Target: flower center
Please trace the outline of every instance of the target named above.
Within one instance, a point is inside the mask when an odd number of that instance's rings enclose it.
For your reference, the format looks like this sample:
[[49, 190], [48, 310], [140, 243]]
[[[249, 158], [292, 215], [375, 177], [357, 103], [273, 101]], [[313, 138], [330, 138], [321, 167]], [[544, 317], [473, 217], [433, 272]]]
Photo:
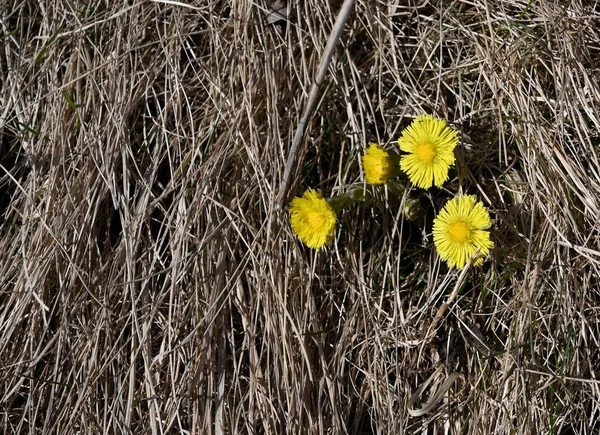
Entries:
[[322, 213], [314, 212], [309, 212], [307, 215], [307, 219], [310, 226], [314, 229], [321, 228], [324, 226], [325, 222], [325, 218]]
[[429, 142], [424, 142], [416, 145], [415, 153], [418, 159], [425, 163], [431, 163], [434, 158], [435, 158], [436, 154], [436, 150], [433, 144]]
[[468, 227], [464, 222], [459, 221], [450, 225], [449, 231], [449, 235], [452, 240], [459, 243], [465, 242], [470, 236], [470, 231]]

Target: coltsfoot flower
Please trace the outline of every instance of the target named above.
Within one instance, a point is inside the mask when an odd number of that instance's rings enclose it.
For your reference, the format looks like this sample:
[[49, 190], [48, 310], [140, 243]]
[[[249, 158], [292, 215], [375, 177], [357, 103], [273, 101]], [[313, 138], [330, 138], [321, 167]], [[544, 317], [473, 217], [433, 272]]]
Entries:
[[332, 240], [334, 235], [336, 223], [336, 214], [331, 206], [326, 200], [322, 198], [320, 191], [310, 189], [304, 193], [303, 197], [297, 197], [293, 199], [289, 210], [292, 229], [297, 236], [309, 247], [319, 250], [324, 245]]
[[391, 175], [390, 158], [389, 153], [376, 143], [371, 143], [362, 159], [363, 166], [365, 173], [366, 180], [368, 183], [377, 185], [386, 183]]
[[445, 121], [435, 118], [431, 115], [420, 115], [402, 133], [398, 140], [400, 149], [408, 154], [401, 156], [400, 167], [408, 176], [411, 182], [421, 188], [427, 189], [434, 185], [440, 188], [448, 177], [448, 169], [455, 163], [454, 149], [458, 142], [458, 132], [449, 127]]
[[472, 264], [479, 265], [494, 245], [487, 230], [492, 223], [488, 212], [481, 202], [478, 202], [475, 196], [470, 195], [456, 197], [448, 201], [435, 219], [433, 225], [433, 240], [440, 258], [448, 263], [450, 267], [464, 268], [475, 252], [479, 251], [480, 256]]

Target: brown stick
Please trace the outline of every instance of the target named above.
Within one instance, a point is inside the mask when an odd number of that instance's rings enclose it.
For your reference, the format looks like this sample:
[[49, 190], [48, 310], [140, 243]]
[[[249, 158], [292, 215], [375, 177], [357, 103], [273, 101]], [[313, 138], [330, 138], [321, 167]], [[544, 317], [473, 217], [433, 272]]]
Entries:
[[438, 323], [444, 315], [447, 310], [449, 306], [457, 296], [461, 286], [466, 278], [467, 272], [475, 259], [478, 252], [476, 253], [465, 266], [458, 278], [454, 288], [452, 292], [445, 302], [441, 305], [436, 314], [432, 322], [427, 330], [425, 330], [421, 337], [424, 343], [427, 342], [429, 336], [433, 331], [434, 333]]
[[334, 50], [339, 40], [341, 33], [356, 0], [345, 0], [340, 10], [324, 51], [320, 61], [316, 77], [312, 85], [304, 111], [293, 138], [292, 144], [285, 167], [281, 186], [276, 201], [277, 207], [279, 210], [287, 199], [287, 190], [293, 173], [297, 164], [297, 159], [305, 132], [309, 121], [318, 101], [318, 91], [322, 83], [333, 55]]

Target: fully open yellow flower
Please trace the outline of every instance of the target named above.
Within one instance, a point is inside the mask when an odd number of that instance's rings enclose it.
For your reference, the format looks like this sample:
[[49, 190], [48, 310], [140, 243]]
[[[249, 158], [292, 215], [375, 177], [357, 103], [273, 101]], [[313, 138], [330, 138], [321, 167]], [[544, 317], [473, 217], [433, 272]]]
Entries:
[[336, 222], [336, 214], [328, 202], [322, 198], [320, 191], [307, 190], [302, 197], [297, 197], [292, 200], [290, 208], [292, 229], [307, 246], [318, 250], [325, 244], [330, 242], [333, 238]]
[[405, 129], [398, 140], [400, 149], [408, 154], [402, 156], [400, 163], [401, 170], [407, 173], [408, 177], [416, 186], [427, 189], [434, 184], [439, 187], [447, 180], [449, 167], [455, 163], [454, 149], [458, 142], [458, 132], [449, 127], [446, 122], [429, 115], [421, 115], [414, 120], [412, 124]]
[[491, 224], [491, 220], [488, 212], [481, 202], [477, 202], [476, 196], [459, 196], [447, 202], [433, 222], [433, 240], [440, 258], [448, 263], [450, 267], [455, 267], [462, 269], [471, 258], [475, 252], [479, 251], [480, 257], [475, 260], [473, 264], [480, 264], [493, 246], [488, 229]]
[[389, 153], [376, 143], [371, 143], [362, 159], [366, 179], [368, 183], [375, 184], [385, 184], [390, 177], [391, 173], [389, 158]]

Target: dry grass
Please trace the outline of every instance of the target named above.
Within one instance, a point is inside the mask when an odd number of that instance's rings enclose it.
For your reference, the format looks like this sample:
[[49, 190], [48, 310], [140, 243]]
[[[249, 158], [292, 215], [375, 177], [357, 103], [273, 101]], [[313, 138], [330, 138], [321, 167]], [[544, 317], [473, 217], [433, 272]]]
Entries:
[[[600, 13], [587, 1], [497, 0], [358, 0], [322, 89], [322, 99], [308, 130], [292, 189], [320, 188], [329, 196], [361, 181], [360, 156], [369, 141], [392, 142], [413, 117], [425, 111], [446, 118], [461, 131], [457, 170], [445, 190], [407, 192], [420, 201], [425, 212], [416, 222], [403, 219], [400, 200], [382, 189], [374, 206], [354, 206], [342, 214], [334, 245], [318, 254], [303, 247], [290, 231], [286, 211], [276, 211], [275, 200], [291, 140], [341, 1], [301, 0], [299, 13], [287, 27], [265, 24], [266, 0], [189, 0], [187, 6], [168, 1], [92, 2], [8, 0], [0, 4], [0, 134], [3, 142], [0, 158], [0, 425], [6, 433], [153, 433], [307, 433], [591, 434], [599, 431], [600, 403], [600, 284], [600, 161]], [[483, 267], [468, 271], [460, 293], [429, 343], [419, 339], [459, 277], [439, 262], [431, 245], [431, 217], [458, 189], [478, 195], [493, 213], [495, 250]], [[449, 379], [457, 378], [425, 412], [415, 412]]]

